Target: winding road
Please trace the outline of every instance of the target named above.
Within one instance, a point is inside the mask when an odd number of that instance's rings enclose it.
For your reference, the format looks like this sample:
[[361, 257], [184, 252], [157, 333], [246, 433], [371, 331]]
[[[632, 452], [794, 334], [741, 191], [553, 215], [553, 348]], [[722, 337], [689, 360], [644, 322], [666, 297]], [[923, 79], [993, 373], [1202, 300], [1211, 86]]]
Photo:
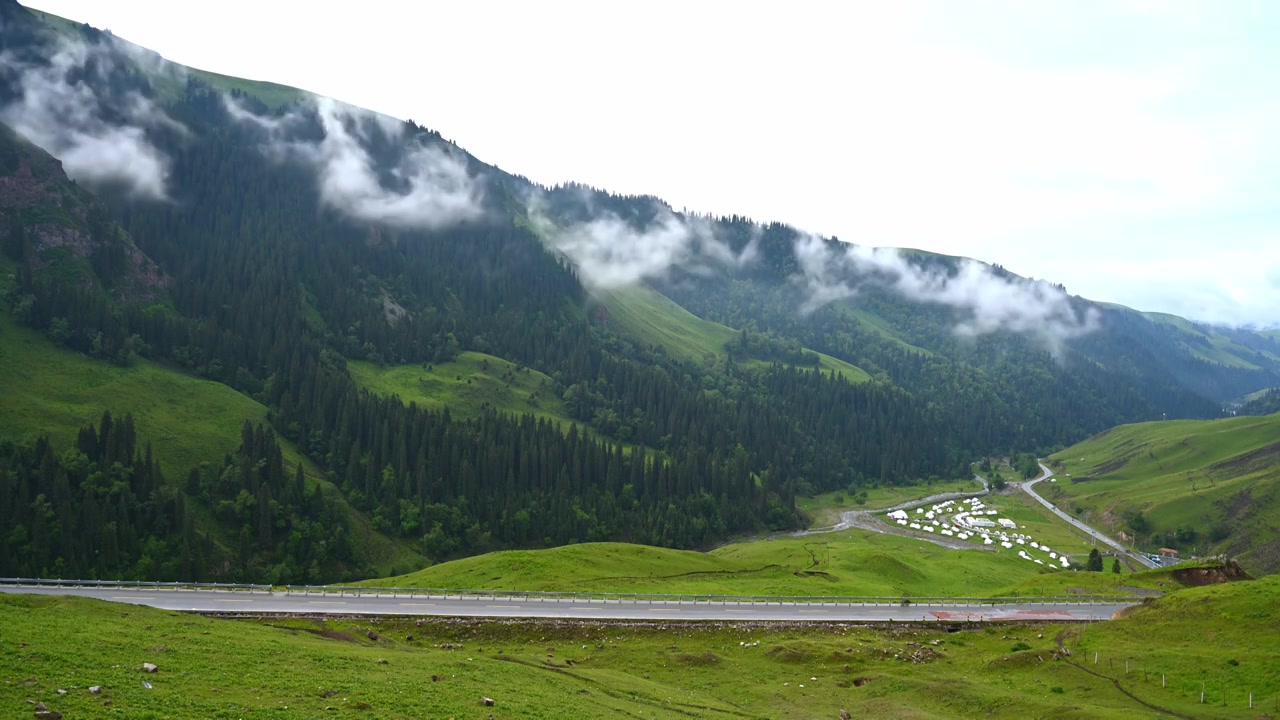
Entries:
[[427, 616], [635, 621], [686, 620], [802, 622], [892, 622], [1091, 621], [1106, 620], [1135, 602], [1011, 602], [988, 604], [964, 600], [908, 605], [886, 600], [859, 602], [848, 601], [776, 602], [741, 600], [632, 600], [624, 598], [565, 599], [491, 596], [395, 594], [370, 588], [359, 592], [338, 592], [197, 590], [165, 588], [100, 588], [21, 586], [0, 586], [0, 592], [85, 597], [177, 611], [245, 615], [330, 615]]
[[853, 528], [885, 534], [896, 535], [926, 541], [951, 549], [970, 549], [990, 551], [993, 549], [963, 541], [920, 531], [914, 531], [886, 523], [875, 516], [899, 510], [905, 510], [924, 505], [987, 495], [991, 489], [988, 482], [983, 476], [975, 475], [975, 479], [982, 483], [983, 489], [979, 491], [941, 493], [901, 503], [892, 507], [872, 510], [853, 510], [841, 512], [840, 522], [833, 526], [806, 530], [790, 533], [789, 536], [796, 537], [844, 531]]
[[1060, 509], [1035, 491], [1033, 486], [1054, 476], [1051, 468], [1040, 462], [1041, 475], [1034, 479], [1022, 483], [1021, 488], [1041, 504], [1062, 519], [1091, 537], [1107, 545], [1120, 554], [1125, 556], [1147, 568], [1153, 568], [1158, 567], [1148, 557], [1131, 551], [1116, 541], [1078, 520]]
[[[994, 548], [923, 532], [909, 530], [882, 521], [878, 516], [898, 510], [908, 510], [919, 506], [972, 497], [987, 495], [990, 490], [989, 482], [981, 476], [974, 475], [983, 485], [982, 491], [941, 493], [899, 504], [892, 507], [872, 510], [852, 510], [841, 513], [840, 522], [833, 526], [789, 533], [788, 536], [797, 537], [836, 532], [854, 528], [885, 534], [897, 535], [925, 541], [952, 549], [972, 549], [994, 551]], [[1089, 526], [1060, 509], [1035, 491], [1034, 486], [1053, 477], [1052, 469], [1040, 462], [1041, 475], [1020, 484], [1021, 489], [1057, 516], [1077, 529], [1145, 568], [1158, 567], [1148, 557], [1130, 550], [1108, 536]]]

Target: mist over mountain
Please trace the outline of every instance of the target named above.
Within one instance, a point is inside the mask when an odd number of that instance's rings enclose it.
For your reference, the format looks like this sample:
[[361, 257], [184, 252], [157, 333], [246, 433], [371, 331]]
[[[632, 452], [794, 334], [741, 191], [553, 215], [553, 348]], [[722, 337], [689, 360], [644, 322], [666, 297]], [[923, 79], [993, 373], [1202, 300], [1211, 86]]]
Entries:
[[[658, 198], [622, 196], [579, 185], [543, 187], [477, 159], [425, 127], [289, 88], [221, 76], [165, 62], [111, 35], [0, 1], [0, 120], [8, 127], [0, 151], [0, 226], [13, 280], [4, 290], [11, 317], [71, 351], [118, 365], [145, 360], [230, 387], [268, 408], [270, 431], [249, 429], [237, 456], [271, 465], [276, 441], [297, 452], [372, 529], [438, 559], [502, 548], [614, 539], [683, 547], [701, 547], [732, 534], [795, 527], [797, 494], [967, 475], [970, 461], [993, 452], [1048, 452], [1125, 421], [1221, 416], [1224, 402], [1280, 384], [1280, 339], [1273, 333], [1205, 325], [1093, 302], [978, 260], [849, 244], [780, 225], [678, 213]], [[354, 556], [314, 560], [288, 548], [288, 534], [332, 510], [322, 498], [313, 510], [281, 469], [243, 474], [230, 446], [223, 467], [172, 468], [185, 501], [205, 509], [208, 554], [243, 527], [268, 561], [241, 564], [235, 574], [276, 579], [329, 577]], [[518, 414], [489, 399], [470, 403], [473, 379], [510, 392], [534, 372]], [[366, 379], [387, 367], [414, 373], [420, 398], [385, 392]], [[501, 375], [437, 377], [436, 368], [467, 362]], [[714, 338], [656, 297], [716, 329]], [[178, 544], [181, 533], [156, 524], [156, 536]], [[26, 555], [14, 573], [41, 571]], [[236, 482], [254, 484], [237, 502]]]

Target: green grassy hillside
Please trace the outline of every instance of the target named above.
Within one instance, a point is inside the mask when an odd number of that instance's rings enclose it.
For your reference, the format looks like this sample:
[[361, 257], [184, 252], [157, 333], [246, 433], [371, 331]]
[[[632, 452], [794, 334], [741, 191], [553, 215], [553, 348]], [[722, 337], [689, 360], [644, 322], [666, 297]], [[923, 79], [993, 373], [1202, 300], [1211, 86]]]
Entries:
[[861, 491], [864, 495], [859, 503], [848, 491], [827, 492], [811, 497], [796, 497], [796, 506], [812, 519], [808, 527], [814, 528], [829, 527], [836, 524], [842, 511], [849, 510], [866, 510], [892, 507], [902, 503], [940, 493], [957, 492], [977, 492], [982, 490], [982, 484], [975, 479], [942, 481], [929, 484], [872, 487]]
[[1051, 461], [1059, 471], [1059, 481], [1045, 491], [1055, 495], [1062, 505], [1087, 516], [1090, 522], [1111, 530], [1136, 534], [1141, 545], [1170, 545], [1201, 554], [1224, 552], [1237, 556], [1253, 573], [1270, 572], [1280, 566], [1280, 530], [1275, 519], [1280, 511], [1280, 414], [1262, 417], [1244, 416], [1213, 421], [1173, 421], [1120, 426], [1052, 456]]
[[543, 550], [498, 552], [440, 564], [406, 576], [370, 581], [370, 585], [409, 587], [631, 592], [687, 594], [858, 595], [981, 595], [1036, 574], [1036, 568], [1010, 554], [991, 553], [978, 550], [956, 551], [908, 538], [855, 530], [797, 538], [790, 537], [731, 544], [707, 553], [616, 543], [590, 543]]
[[348, 362], [348, 368], [356, 382], [373, 392], [384, 395], [397, 395], [406, 402], [415, 402], [421, 407], [439, 410], [448, 407], [452, 413], [465, 417], [477, 415], [485, 406], [512, 415], [530, 414], [559, 423], [566, 427], [572, 422], [561, 399], [553, 390], [553, 379], [540, 372], [519, 366], [501, 358], [476, 352], [462, 352], [455, 361], [427, 365], [399, 365], [380, 367], [370, 362]]
[[55, 346], [39, 332], [18, 326], [4, 312], [0, 315], [0, 412], [6, 420], [0, 424], [0, 439], [21, 440], [48, 434], [62, 449], [74, 445], [78, 430], [86, 424], [96, 424], [104, 410], [133, 413], [140, 438], [151, 442], [158, 460], [171, 479], [204, 462], [216, 463], [239, 445], [243, 421], [265, 422], [266, 407], [222, 384], [188, 376], [142, 359], [127, 368], [93, 360]]
[[[671, 356], [681, 360], [701, 363], [710, 358], [722, 358], [727, 355], [725, 345], [739, 333], [735, 329], [699, 318], [658, 292], [646, 287], [634, 287], [602, 294], [600, 299], [608, 314], [608, 324], [615, 330], [644, 344], [663, 347]], [[837, 371], [853, 382], [865, 382], [871, 377], [860, 368], [828, 355], [818, 353], [821, 368], [826, 372]], [[757, 361], [745, 363], [762, 365], [767, 363]]]
[[1256, 353], [1266, 360], [1274, 362], [1280, 359], [1275, 353], [1244, 347], [1227, 334], [1209, 325], [1201, 324], [1176, 316], [1163, 313], [1143, 312], [1139, 314], [1153, 322], [1176, 331], [1172, 336], [1184, 351], [1192, 356], [1210, 362], [1236, 368], [1255, 369], [1260, 366], [1254, 361]]
[[[1100, 581], [1093, 572], [1051, 570], [1018, 558], [1015, 550], [985, 548], [975, 541], [969, 550], [954, 550], [913, 538], [854, 529], [839, 532], [742, 540], [708, 552], [686, 551], [619, 543], [589, 543], [542, 550], [503, 551], [444, 563], [408, 575], [368, 581], [369, 586], [434, 588], [732, 595], [948, 595], [989, 596], [1006, 592], [1021, 594], [1067, 594], [1084, 592], [1083, 588], [1115, 593], [1128, 572]], [[1075, 568], [1082, 568], [1093, 542], [1020, 491], [1012, 488], [985, 498], [988, 507], [1019, 523], [1021, 533], [1074, 558]], [[842, 510], [886, 507], [937, 493], [981, 489], [977, 481], [954, 482], [870, 491], [865, 505], [851, 505], [848, 496], [838, 502], [833, 492], [801, 503], [818, 525], [834, 525]]]
[[[123, 717], [316, 718], [599, 718], [837, 718], [842, 709], [859, 718], [1000, 718], [1271, 717], [1280, 698], [1280, 680], [1273, 661], [1279, 653], [1280, 581], [1273, 579], [1175, 591], [1110, 622], [1085, 625], [1030, 624], [972, 628], [851, 626], [844, 624], [790, 625], [650, 622], [625, 624], [424, 619], [216, 619], [73, 598], [0, 595], [0, 705], [30, 714], [29, 698], [72, 717], [95, 717], [105, 712]], [[138, 668], [145, 661], [159, 666], [144, 688]], [[86, 692], [90, 684], [103, 687], [99, 696]]]
[[868, 310], [849, 303], [841, 303], [836, 305], [836, 309], [850, 321], [866, 329], [906, 350], [928, 356], [935, 355], [932, 351], [910, 344], [899, 335], [898, 331], [893, 328], [891, 323]]
[[[310, 95], [306, 91], [272, 82], [243, 79], [172, 63], [172, 74], [152, 76], [162, 96], [173, 96], [183, 93], [182, 73], [189, 74], [223, 91], [236, 91], [256, 97], [272, 108], [301, 100]], [[39, 9], [28, 9], [39, 19], [52, 29], [69, 37], [77, 37], [83, 24]], [[121, 40], [139, 53], [148, 54], [152, 51], [125, 40]]]
[[[266, 422], [267, 409], [261, 404], [220, 383], [199, 379], [143, 359], [126, 368], [94, 360], [58, 347], [38, 332], [17, 325], [5, 312], [0, 314], [0, 399], [0, 440], [23, 441], [47, 434], [59, 449], [73, 448], [79, 428], [98, 421], [105, 409], [117, 414], [133, 413], [139, 438], [151, 442], [156, 457], [170, 482], [181, 480], [190, 469], [205, 463], [218, 467], [224, 455], [239, 447], [243, 422]], [[373, 571], [379, 575], [420, 566], [426, 561], [415, 551], [372, 530], [366, 518], [349, 507], [350, 525]], [[324, 482], [318, 469], [299, 455], [293, 444], [280, 439], [288, 471], [301, 461], [310, 483]], [[226, 546], [233, 544], [233, 536], [206, 522], [205, 529]], [[330, 497], [342, 496], [330, 485]]]
[[1265, 388], [1248, 394], [1239, 399], [1242, 402], [1248, 402], [1261, 399], [1278, 388]]

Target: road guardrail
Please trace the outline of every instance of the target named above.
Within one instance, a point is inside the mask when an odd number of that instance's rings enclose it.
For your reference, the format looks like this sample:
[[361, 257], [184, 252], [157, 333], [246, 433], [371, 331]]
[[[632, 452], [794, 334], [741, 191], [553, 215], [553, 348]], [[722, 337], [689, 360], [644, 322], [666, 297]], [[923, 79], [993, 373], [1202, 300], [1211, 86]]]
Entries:
[[828, 596], [680, 594], [553, 591], [483, 590], [324, 585], [263, 585], [259, 584], [81, 580], [26, 578], [0, 578], [0, 586], [123, 589], [183, 592], [242, 592], [313, 596], [387, 597], [411, 599], [476, 599], [492, 601], [615, 604], [726, 605], [750, 605], [877, 606], [986, 607], [1011, 604], [1060, 605], [1098, 605], [1137, 604], [1141, 599], [1132, 596], [1081, 595], [973, 597], [941, 596]]
[[61, 579], [27, 578], [0, 578], [0, 586], [29, 587], [107, 588], [128, 589], [209, 591], [223, 591], [272, 592], [274, 586], [262, 584], [173, 582]]

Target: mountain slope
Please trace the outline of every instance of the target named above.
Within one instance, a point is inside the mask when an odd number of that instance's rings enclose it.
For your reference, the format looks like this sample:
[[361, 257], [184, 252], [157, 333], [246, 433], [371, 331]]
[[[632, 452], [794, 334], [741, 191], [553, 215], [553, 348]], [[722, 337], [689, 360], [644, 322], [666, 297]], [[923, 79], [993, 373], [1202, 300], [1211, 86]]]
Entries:
[[1280, 412], [1280, 388], [1270, 388], [1247, 395], [1239, 405], [1238, 410], [1239, 414], [1256, 415], [1267, 415]]
[[[373, 527], [418, 546], [437, 559], [507, 547], [615, 538], [686, 547], [710, 544], [724, 535], [797, 525], [796, 492], [964, 473], [964, 453], [949, 442], [918, 401], [891, 388], [870, 386], [847, 364], [768, 363], [769, 345], [745, 343], [746, 363], [709, 367], [675, 358], [590, 317], [591, 302], [573, 269], [515, 216], [527, 183], [471, 158], [427, 129], [308, 95], [272, 104], [248, 84], [227, 92], [183, 68], [138, 57], [137, 49], [85, 26], [51, 30], [31, 15], [4, 27], [6, 46], [24, 60], [7, 67], [0, 88], [4, 120], [62, 154], [66, 169], [94, 191], [135, 244], [172, 281], [159, 304], [109, 292], [87, 301], [74, 280], [46, 283], [20, 272], [11, 298], [32, 308], [19, 319], [56, 340], [120, 335], [133, 354], [226, 385], [265, 404], [276, 433], [318, 466]], [[541, 372], [549, 380], [547, 408], [561, 407], [590, 433], [490, 408], [454, 393], [442, 403], [407, 404], [368, 390], [387, 387], [370, 367], [443, 367], [483, 355]], [[86, 146], [110, 138], [127, 140], [152, 163], [83, 163]], [[82, 105], [65, 128], [46, 101], [51, 97]], [[263, 538], [269, 523], [254, 519]]]
[[[270, 415], [266, 407], [220, 383], [194, 378], [142, 359], [126, 367], [115, 366], [62, 349], [33, 331], [16, 325], [0, 310], [0, 385], [7, 389], [0, 396], [0, 443], [25, 444], [47, 436], [59, 452], [75, 448], [79, 431], [84, 426], [97, 424], [104, 409], [122, 418], [127, 413], [135, 419], [138, 435], [170, 481], [171, 491], [179, 491], [179, 481], [195, 468], [206, 474], [218, 471], [225, 455], [236, 452], [244, 423], [262, 424]], [[319, 471], [287, 443], [282, 447], [285, 471], [292, 475], [302, 464], [308, 488], [324, 485], [337, 503], [337, 518], [354, 545], [354, 561], [319, 563], [312, 578], [318, 581], [386, 574], [420, 565], [425, 560], [410, 548], [369, 527], [369, 521], [344, 502]], [[187, 495], [187, 507], [194, 517], [193, 531], [213, 545], [211, 559], [229, 556], [239, 527], [219, 519], [193, 494]], [[185, 578], [212, 577], [207, 569]], [[25, 573], [9, 568], [9, 574], [38, 574], [41, 569]], [[0, 482], [0, 496], [11, 490]], [[177, 578], [174, 574], [140, 579]]]
[[[968, 336], [960, 332], [975, 319], [943, 303], [911, 302], [870, 270], [846, 270], [837, 276], [851, 294], [805, 313], [806, 289], [796, 281], [807, 272], [797, 260], [795, 232], [772, 225], [757, 235], [743, 223], [731, 224], [725, 235], [742, 238], [735, 247], [743, 249], [751, 236], [762, 259], [756, 265], [696, 279], [677, 270], [657, 287], [699, 317], [776, 334], [851, 363], [938, 404], [950, 423], [970, 428], [962, 444], [969, 447], [1050, 449], [1120, 423], [1163, 417], [1218, 417], [1226, 400], [1271, 384], [1280, 369], [1271, 352], [1272, 340], [1254, 332], [1217, 330], [1189, 323], [1155, 322], [1139, 313], [1065, 296], [1057, 308], [1093, 320], [1066, 337], [1043, 336], [1040, 325], [1021, 333], [1002, 329]], [[937, 285], [935, 295], [947, 300], [945, 288], [965, 281], [960, 268], [973, 264], [961, 258], [903, 253], [902, 272], [918, 282]], [[982, 266], [985, 288], [1028, 287], [1027, 282], [994, 267]], [[830, 252], [841, 253], [840, 246], [829, 243]], [[1003, 306], [984, 310], [1006, 312]]]
[[[184, 69], [92, 28], [42, 19], [5, 0], [2, 37], [13, 61], [0, 71], [0, 107], [4, 121], [54, 152], [122, 229], [114, 246], [153, 262], [165, 291], [148, 298], [119, 284], [109, 261], [89, 274], [18, 272], [12, 301], [21, 321], [66, 345], [124, 363], [135, 354], [229, 386], [264, 403], [275, 431], [321, 469], [374, 526], [425, 549], [436, 559], [527, 545], [613, 539], [686, 547], [708, 545], [728, 534], [797, 525], [796, 494], [967, 474], [969, 460], [983, 454], [1058, 448], [1122, 421], [1219, 414], [1219, 400], [1279, 383], [1264, 336], [1207, 337], [1198, 353], [1194, 334], [1025, 282], [999, 269], [911, 251], [894, 272], [924, 275], [927, 297], [905, 296], [883, 273], [840, 261], [835, 241], [805, 242], [833, 262], [802, 264], [793, 228], [677, 215], [655, 198], [615, 196], [575, 185], [544, 189], [472, 157], [427, 128], [301, 92]], [[541, 372], [570, 419], [592, 430], [575, 434], [513, 402], [500, 414], [456, 395], [422, 406], [385, 398], [369, 367], [435, 367], [483, 355]], [[1042, 323], [984, 325], [969, 306], [935, 302], [939, 287], [975, 279], [1054, 306]], [[6, 254], [32, 269], [25, 239], [40, 218], [20, 217], [6, 228]], [[818, 304], [803, 279], [825, 282], [826, 304]], [[131, 163], [88, 151], [127, 147]], [[1236, 346], [1257, 343], [1249, 357]]]
[[[791, 351], [790, 357], [756, 357], [739, 343], [743, 335], [733, 329], [695, 316], [651, 288], [640, 286], [615, 291], [599, 293], [597, 297], [604, 310], [598, 317], [603, 323], [641, 343], [662, 348], [674, 357], [687, 362], [700, 363], [714, 362], [733, 355], [737, 363], [748, 365], [780, 360], [789, 365], [803, 364], [839, 373], [851, 382], [862, 382], [871, 378], [861, 369], [830, 356], [800, 348]], [[806, 359], [801, 356], [808, 352], [812, 357]]]
[[1075, 509], [1100, 526], [1132, 533], [1143, 548], [1170, 547], [1205, 555], [1223, 552], [1236, 557], [1253, 572], [1274, 572], [1280, 563], [1280, 414], [1260, 417], [1244, 416], [1212, 421], [1173, 421], [1121, 426], [1056, 454], [1050, 460], [1066, 474], [1050, 491], [1063, 506]]

